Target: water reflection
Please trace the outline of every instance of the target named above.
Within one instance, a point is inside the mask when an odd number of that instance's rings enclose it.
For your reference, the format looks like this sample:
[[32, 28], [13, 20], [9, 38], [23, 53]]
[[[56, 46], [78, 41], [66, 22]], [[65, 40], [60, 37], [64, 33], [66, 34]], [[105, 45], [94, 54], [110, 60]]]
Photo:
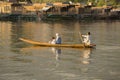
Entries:
[[[120, 51], [119, 48], [120, 44], [120, 39], [119, 35], [120, 33], [120, 29], [119, 24], [120, 26], [120, 21], [110, 22], [99, 21], [97, 22], [91, 23], [67, 22], [56, 22], [56, 21], [52, 23], [52, 22], [47, 23], [41, 22], [38, 23], [34, 22], [19, 22], [15, 23], [7, 22], [0, 22], [0, 57], [1, 79], [8, 80], [13, 80], [14, 77], [16, 80], [21, 78], [21, 80], [25, 79], [28, 80], [35, 78], [34, 77], [38, 80], [40, 79], [45, 80], [56, 80], [54, 79], [61, 80], [65, 79], [72, 80], [102, 80], [108, 80], [113, 79], [118, 80], [119, 71], [120, 61], [119, 55]], [[61, 48], [61, 49], [57, 48], [42, 48], [44, 47], [21, 49], [30, 46], [25, 43], [19, 40], [20, 37], [29, 38], [27, 39], [36, 40], [42, 42], [48, 42], [49, 39], [57, 32], [61, 34], [62, 34], [63, 42], [66, 43], [79, 43], [79, 37], [78, 33], [80, 30], [83, 34], [88, 31], [92, 32], [93, 41], [97, 44], [96, 51], [89, 49], [84, 49], [80, 50], [70, 49]], [[17, 70], [18, 74], [20, 73], [20, 75], [13, 75], [11, 76], [10, 74], [16, 74]], [[73, 77], [71, 77], [71, 74], [73, 74]], [[10, 73], [9, 75], [5, 75], [9, 73]], [[22, 73], [26, 75], [21, 75]], [[61, 51], [62, 49], [62, 54], [61, 55]], [[95, 53], [94, 56], [92, 53]], [[93, 61], [93, 63], [90, 62]], [[54, 64], [55, 61], [55, 66]]]
[[55, 58], [56, 60], [60, 60], [61, 49], [59, 48], [52, 47], [51, 49], [54, 54], [55, 54]]
[[58, 67], [60, 65], [59, 61], [60, 61], [61, 49], [61, 48], [56, 47], [52, 47], [51, 50], [52, 52], [55, 56], [56, 61], [55, 62], [55, 67]]
[[83, 49], [82, 52], [81, 58], [80, 58], [82, 63], [85, 64], [90, 64], [90, 56], [92, 52], [92, 49], [88, 48], [89, 49]]

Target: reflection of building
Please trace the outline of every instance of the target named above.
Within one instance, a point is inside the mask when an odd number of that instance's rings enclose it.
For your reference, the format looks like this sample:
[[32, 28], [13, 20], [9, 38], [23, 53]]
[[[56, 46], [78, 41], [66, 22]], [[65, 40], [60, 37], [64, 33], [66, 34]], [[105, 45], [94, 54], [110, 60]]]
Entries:
[[11, 33], [11, 24], [10, 24], [6, 22], [0, 22], [0, 45], [4, 47], [8, 47], [8, 45], [10, 45], [11, 41], [10, 43], [11, 35], [10, 37]]

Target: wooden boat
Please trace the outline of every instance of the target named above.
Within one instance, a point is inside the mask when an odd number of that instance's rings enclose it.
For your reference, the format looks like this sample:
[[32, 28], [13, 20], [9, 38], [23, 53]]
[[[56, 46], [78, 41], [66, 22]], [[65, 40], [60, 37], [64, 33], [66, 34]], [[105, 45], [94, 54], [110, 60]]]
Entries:
[[63, 47], [76, 48], [92, 48], [96, 45], [90, 45], [88, 46], [87, 44], [87, 46], [83, 44], [55, 44], [45, 43], [37, 41], [35, 41], [23, 38], [20, 38], [21, 41], [31, 44], [38, 46], [51, 47]]

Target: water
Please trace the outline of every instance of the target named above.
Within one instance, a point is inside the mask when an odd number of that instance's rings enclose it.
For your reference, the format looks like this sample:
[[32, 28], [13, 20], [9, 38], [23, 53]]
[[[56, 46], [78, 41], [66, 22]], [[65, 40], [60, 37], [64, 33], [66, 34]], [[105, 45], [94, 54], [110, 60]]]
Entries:
[[[85, 22], [73, 21], [47, 22], [40, 21], [38, 22], [25, 22], [21, 21], [17, 22], [2, 22], [1, 20], [0, 25], [0, 80], [120, 80], [120, 36], [119, 38], [120, 30], [120, 21], [97, 21]], [[69, 44], [76, 43], [80, 43], [79, 32], [83, 33], [84, 34], [88, 32], [89, 31], [90, 31], [92, 35], [92, 41], [97, 45], [95, 49], [83, 49], [65, 48], [61, 48], [41, 47], [33, 46], [29, 44], [23, 42], [18, 39], [21, 37], [26, 38], [38, 41], [44, 42], [48, 42], [51, 38], [53, 35], [54, 37], [56, 32], [60, 33], [62, 38], [63, 43], [67, 43]]]

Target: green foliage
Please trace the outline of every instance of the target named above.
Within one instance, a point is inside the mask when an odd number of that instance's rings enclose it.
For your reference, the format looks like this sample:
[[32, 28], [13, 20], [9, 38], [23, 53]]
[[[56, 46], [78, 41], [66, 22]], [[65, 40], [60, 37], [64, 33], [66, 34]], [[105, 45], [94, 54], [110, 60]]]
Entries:
[[107, 3], [111, 5], [116, 5], [116, 3], [117, 5], [116, 0], [111, 0]]
[[87, 0], [32, 0], [32, 2], [66, 2], [70, 1], [75, 2], [87, 2]]
[[86, 3], [91, 2], [97, 6], [102, 6], [107, 4], [108, 5], [120, 5], [120, 0], [32, 0], [32, 2], [41, 2], [39, 3], [48, 2], [69, 2], [67, 1], [77, 2]]
[[96, 4], [97, 6], [101, 6], [105, 5], [105, 0], [99, 0]]

